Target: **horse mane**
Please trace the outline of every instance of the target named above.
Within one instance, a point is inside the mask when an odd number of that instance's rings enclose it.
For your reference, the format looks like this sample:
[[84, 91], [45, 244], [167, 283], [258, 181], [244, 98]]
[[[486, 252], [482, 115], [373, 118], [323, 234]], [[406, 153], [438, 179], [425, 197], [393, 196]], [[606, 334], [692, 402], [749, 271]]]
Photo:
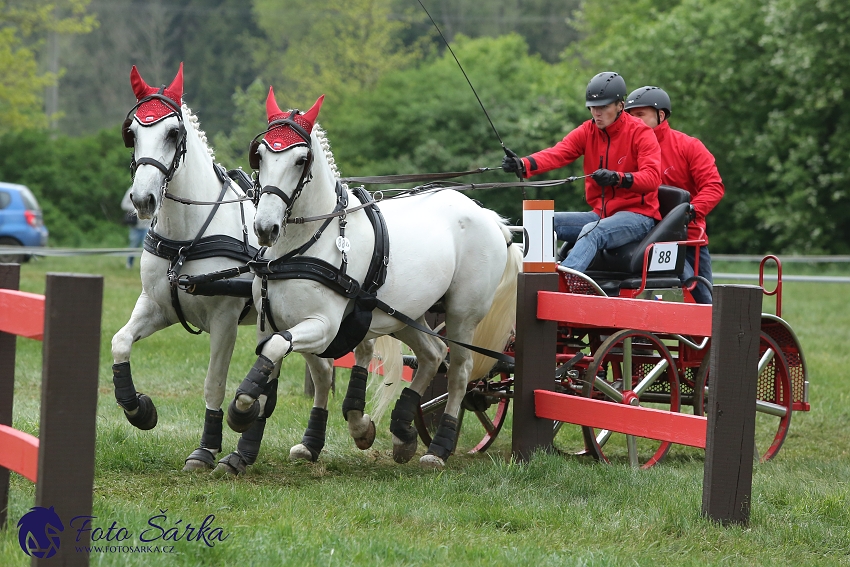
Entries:
[[326, 133], [322, 127], [317, 123], [315, 123], [313, 130], [323, 150], [330, 168], [335, 178], [339, 179], [341, 176], [330, 146]]
[[198, 137], [204, 146], [207, 152], [214, 161], [215, 155], [214, 151], [210, 146], [205, 132], [200, 129], [198, 118], [184, 102], [181, 107], [184, 117], [184, 121], [190, 123], [193, 127]]

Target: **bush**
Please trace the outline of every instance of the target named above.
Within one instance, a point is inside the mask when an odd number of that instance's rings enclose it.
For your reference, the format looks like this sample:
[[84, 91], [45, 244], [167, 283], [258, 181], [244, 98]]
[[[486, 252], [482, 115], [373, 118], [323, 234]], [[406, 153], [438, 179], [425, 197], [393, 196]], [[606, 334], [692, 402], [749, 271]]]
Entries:
[[54, 246], [85, 247], [103, 247], [126, 246], [126, 231], [121, 224], [122, 214], [120, 202], [131, 181], [129, 170], [129, 151], [124, 146], [120, 136], [118, 127], [80, 138], [59, 137], [52, 138], [48, 131], [28, 131], [6, 134], [0, 138], [0, 180], [27, 185], [37, 197], [44, 213], [44, 221], [50, 232], [50, 244]]

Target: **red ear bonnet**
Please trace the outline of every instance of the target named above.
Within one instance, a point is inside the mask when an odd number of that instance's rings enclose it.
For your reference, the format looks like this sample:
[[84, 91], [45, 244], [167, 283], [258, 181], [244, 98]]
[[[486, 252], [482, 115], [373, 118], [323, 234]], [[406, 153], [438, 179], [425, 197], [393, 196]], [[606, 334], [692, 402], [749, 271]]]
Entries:
[[[144, 126], [153, 124], [169, 116], [176, 114], [175, 110], [161, 101], [156, 99], [145, 102], [137, 108], [135, 114], [136, 120]], [[130, 80], [137, 102], [150, 95], [156, 93], [160, 90], [145, 83], [134, 64], [130, 74]], [[161, 93], [175, 103], [179, 108], [182, 104], [183, 84], [183, 64], [181, 63], [176, 76], [170, 85]]]
[[[302, 145], [306, 143], [299, 134], [290, 126], [283, 124], [272, 129], [264, 136], [263, 141], [272, 152], [279, 152], [298, 144]], [[323, 94], [306, 113], [298, 113], [292, 117], [293, 121], [303, 128], [306, 132], [311, 133], [325, 96]], [[288, 118], [290, 113], [281, 111], [274, 97], [273, 89], [270, 87], [266, 103], [267, 116], [269, 124], [277, 120]]]

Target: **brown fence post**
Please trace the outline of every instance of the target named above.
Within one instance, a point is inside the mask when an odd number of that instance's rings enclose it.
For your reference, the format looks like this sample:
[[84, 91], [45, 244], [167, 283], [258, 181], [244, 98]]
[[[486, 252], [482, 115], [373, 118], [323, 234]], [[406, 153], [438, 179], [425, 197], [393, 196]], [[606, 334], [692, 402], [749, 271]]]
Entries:
[[101, 276], [61, 274], [47, 274], [46, 280], [41, 412], [39, 438], [38, 478], [35, 506], [52, 507], [66, 524], [59, 550], [53, 557], [45, 559], [33, 558], [31, 566], [88, 566], [88, 553], [77, 553], [75, 546], [85, 546], [90, 544], [88, 532], [84, 532], [78, 543], [76, 530], [67, 525], [74, 516], [92, 515], [92, 497], [95, 462], [95, 444], [103, 280]]
[[762, 289], [756, 286], [732, 285], [718, 285], [713, 288], [712, 339], [710, 358], [709, 396], [707, 408], [707, 430], [702, 509], [702, 515], [723, 524], [747, 524], [749, 519], [752, 485], [756, 396], [761, 323]]
[[[12, 425], [16, 351], [16, 335], [0, 332], [0, 424], [10, 426]], [[7, 521], [10, 471], [0, 466], [0, 530], [4, 529]], [[0, 264], [0, 288], [18, 290], [20, 277], [20, 264]]]
[[552, 390], [554, 386], [557, 322], [537, 319], [537, 291], [558, 291], [558, 273], [522, 273], [518, 275], [514, 386], [513, 402], [512, 453], [517, 460], [527, 462], [536, 449], [551, 450], [554, 435], [552, 420], [540, 419], [535, 416], [534, 389]]

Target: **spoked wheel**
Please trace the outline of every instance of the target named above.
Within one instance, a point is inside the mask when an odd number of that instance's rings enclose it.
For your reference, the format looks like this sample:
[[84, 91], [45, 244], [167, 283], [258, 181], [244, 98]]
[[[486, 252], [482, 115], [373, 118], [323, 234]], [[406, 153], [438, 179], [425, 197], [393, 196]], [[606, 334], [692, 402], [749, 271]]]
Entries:
[[[470, 383], [461, 405], [459, 416], [459, 445], [472, 436], [475, 446], [467, 452], [471, 454], [488, 449], [495, 440], [506, 420], [512, 392], [512, 376], [508, 373], [500, 373], [488, 379]], [[421, 404], [419, 410], [414, 417], [414, 423], [420, 438], [426, 446], [430, 445], [440, 419], [447, 402], [448, 394], [444, 393]]]
[[[785, 440], [790, 424], [793, 404], [789, 366], [777, 342], [764, 332], [761, 332], [760, 340], [758, 370], [759, 374], [756, 395], [755, 460], [765, 462], [776, 456]], [[695, 404], [695, 413], [697, 408], [704, 408], [707, 401], [708, 386], [701, 389], [704, 394], [701, 404]], [[704, 374], [710, 387], [710, 380], [708, 366], [710, 357], [706, 356], [701, 366], [707, 368]]]
[[[674, 359], [667, 348], [659, 338], [651, 333], [633, 330], [621, 330], [607, 338], [597, 350], [583, 377], [580, 395], [606, 401], [652, 408], [673, 412], [680, 412], [680, 393], [678, 376]], [[635, 467], [648, 468], [660, 461], [670, 449], [670, 442], [642, 438], [589, 427], [581, 427], [584, 450], [566, 449], [577, 454], [589, 454], [604, 462], [623, 459]], [[575, 442], [566, 431], [557, 431], [556, 448], [575, 446]], [[561, 426], [560, 430], [573, 429]]]

